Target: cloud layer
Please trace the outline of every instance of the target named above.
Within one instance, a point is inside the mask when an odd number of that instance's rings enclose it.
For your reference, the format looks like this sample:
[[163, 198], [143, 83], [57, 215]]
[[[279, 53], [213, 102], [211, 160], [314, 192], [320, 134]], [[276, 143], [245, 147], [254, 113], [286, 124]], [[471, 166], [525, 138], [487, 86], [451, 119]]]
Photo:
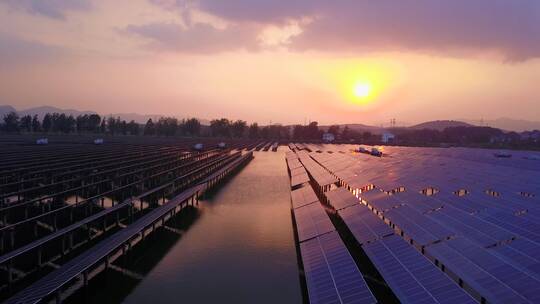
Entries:
[[218, 29], [208, 24], [198, 23], [186, 28], [178, 24], [172, 23], [152, 23], [143, 25], [131, 25], [126, 28], [127, 32], [139, 35], [150, 40], [148, 46], [153, 49], [171, 51], [175, 51], [183, 53], [201, 53], [205, 54], [242, 49], [255, 49], [257, 46], [256, 36], [257, 32], [251, 27], [245, 28], [238, 26], [230, 26], [224, 29]]
[[46, 0], [48, 1], [40, 0], [5, 0], [5, 4], [14, 9], [24, 10], [25, 11], [32, 14], [45, 16], [50, 18], [59, 19], [65, 19], [65, 13], [68, 11], [84, 11], [90, 9], [91, 5], [89, 0]]
[[[171, 8], [175, 6], [180, 9], [193, 8], [226, 20], [232, 24], [248, 27], [258, 24], [282, 25], [292, 20], [311, 18], [313, 21], [303, 27], [303, 33], [291, 40], [290, 48], [294, 50], [346, 51], [348, 52], [418, 50], [441, 53], [460, 51], [474, 52], [495, 51], [510, 59], [520, 60], [540, 56], [540, 1], [532, 0], [451, 0], [380, 0], [376, 1], [348, 0], [325, 1], [319, 0], [295, 0], [279, 2], [268, 0], [253, 1], [249, 0], [214, 1], [210, 0], [187, 1], [153, 0], [154, 3]], [[245, 41], [235, 39], [236, 43], [252, 44], [253, 37], [243, 36]], [[223, 31], [223, 39], [227, 39], [228, 31]], [[220, 39], [211, 32], [209, 38]]]

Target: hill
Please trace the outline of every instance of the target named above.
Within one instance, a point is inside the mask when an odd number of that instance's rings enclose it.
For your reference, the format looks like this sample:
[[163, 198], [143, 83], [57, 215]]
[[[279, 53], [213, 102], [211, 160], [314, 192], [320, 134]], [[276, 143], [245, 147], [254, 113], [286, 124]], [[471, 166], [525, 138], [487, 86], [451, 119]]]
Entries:
[[7, 105], [0, 105], [0, 119], [6, 114], [10, 112], [16, 112], [16, 109], [11, 106]]
[[469, 127], [474, 126], [468, 123], [460, 121], [448, 120], [439, 120], [435, 121], [432, 121], [426, 122], [409, 127], [409, 129], [417, 130], [428, 129], [442, 131], [447, 128], [452, 127]]
[[[384, 128], [367, 125], [361, 124], [339, 124], [340, 130], [343, 130], [346, 126], [352, 131], [358, 132], [361, 133], [366, 132], [370, 132], [374, 134], [381, 134], [383, 133], [385, 129]], [[320, 126], [321, 129], [325, 131], [331, 126], [328, 125], [323, 125], [325, 126]]]
[[62, 109], [54, 107], [48, 106], [40, 106], [42, 107], [29, 108], [29, 109], [17, 111], [20, 117], [21, 116], [29, 115], [31, 116], [38, 115], [39, 119], [41, 119], [48, 113], [63, 113], [67, 115], [71, 115], [73, 116], [94, 114], [97, 112], [89, 111], [82, 111], [71, 109]]
[[514, 131], [519, 132], [533, 130], [540, 130], [540, 121], [533, 121], [516, 119], [508, 118], [497, 118], [499, 119], [487, 120], [483, 120], [482, 125], [498, 128], [508, 131]]

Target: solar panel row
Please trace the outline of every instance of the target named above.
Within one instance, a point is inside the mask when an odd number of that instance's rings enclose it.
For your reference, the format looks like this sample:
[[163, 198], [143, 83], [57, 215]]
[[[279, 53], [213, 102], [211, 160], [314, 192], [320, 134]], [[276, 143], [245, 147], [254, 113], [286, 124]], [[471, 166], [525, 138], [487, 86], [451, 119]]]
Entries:
[[329, 191], [325, 192], [325, 196], [328, 202], [334, 209], [339, 210], [359, 204], [359, 200], [355, 196], [351, 195], [351, 192], [346, 189], [342, 187]]
[[310, 304], [328, 303], [378, 303], [371, 292], [356, 265], [339, 236], [337, 232], [331, 232], [300, 244], [301, 256], [303, 262]]
[[356, 239], [361, 244], [363, 244], [375, 241], [389, 235], [393, 235], [394, 231], [371, 211], [367, 206], [360, 204], [338, 211], [338, 214], [345, 223]]
[[[308, 183], [303, 187], [291, 191], [291, 198], [302, 262], [304, 269], [309, 300], [311, 304], [324, 303], [353, 303], [364, 304], [377, 302], [367, 285], [361, 273], [333, 225], [324, 208], [320, 203], [315, 193]], [[310, 174], [321, 183], [327, 178], [328, 172], [317, 164], [308, 156], [301, 161], [311, 167]], [[287, 155], [287, 160], [295, 158], [291, 155]], [[295, 177], [291, 174], [291, 180]]]
[[308, 153], [304, 151], [298, 152], [298, 155], [300, 160], [306, 169], [319, 187], [325, 187], [333, 184], [339, 182], [336, 178], [320, 165], [312, 159]]
[[321, 204], [317, 200], [317, 202], [299, 208], [293, 209], [297, 230], [299, 242], [302, 242], [335, 230], [333, 225]]
[[311, 187], [310, 186], [307, 186], [291, 191], [291, 199], [293, 208], [298, 208], [311, 204], [315, 202], [319, 202], [317, 197], [315, 193]]

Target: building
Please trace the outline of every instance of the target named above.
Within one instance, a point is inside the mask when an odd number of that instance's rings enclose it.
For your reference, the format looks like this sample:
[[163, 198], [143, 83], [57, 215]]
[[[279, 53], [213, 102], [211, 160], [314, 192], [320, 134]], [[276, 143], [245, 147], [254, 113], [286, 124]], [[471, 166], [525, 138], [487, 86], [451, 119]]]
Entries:
[[325, 132], [322, 137], [322, 140], [325, 142], [332, 142], [336, 139], [335, 138], [334, 134], [327, 132]]
[[383, 143], [387, 143], [391, 142], [395, 139], [395, 135], [389, 132], [384, 132], [381, 139]]

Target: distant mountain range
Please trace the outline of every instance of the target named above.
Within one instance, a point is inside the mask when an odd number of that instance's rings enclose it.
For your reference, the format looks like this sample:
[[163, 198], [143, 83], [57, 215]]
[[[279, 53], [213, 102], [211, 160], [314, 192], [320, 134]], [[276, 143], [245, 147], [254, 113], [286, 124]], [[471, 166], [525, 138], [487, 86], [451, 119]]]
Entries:
[[[93, 111], [83, 111], [71, 109], [63, 109], [55, 107], [49, 106], [43, 106], [31, 108], [23, 110], [16, 110], [13, 106], [7, 105], [0, 105], [0, 118], [4, 116], [4, 114], [11, 112], [17, 112], [19, 116], [32, 115], [30, 116], [38, 115], [39, 119], [42, 119], [45, 114], [50, 113], [63, 113], [67, 115], [71, 115], [75, 116], [89, 114], [98, 114]], [[150, 119], [155, 120], [167, 115], [149, 114], [125, 113], [114, 113], [110, 114], [100, 115], [106, 117], [112, 116], [115, 117], [119, 117], [123, 120], [129, 121], [133, 120], [138, 123], [146, 123]], [[209, 125], [209, 121], [204, 119], [198, 119], [202, 122], [200, 123]], [[185, 117], [183, 117], [176, 117], [181, 119]]]

